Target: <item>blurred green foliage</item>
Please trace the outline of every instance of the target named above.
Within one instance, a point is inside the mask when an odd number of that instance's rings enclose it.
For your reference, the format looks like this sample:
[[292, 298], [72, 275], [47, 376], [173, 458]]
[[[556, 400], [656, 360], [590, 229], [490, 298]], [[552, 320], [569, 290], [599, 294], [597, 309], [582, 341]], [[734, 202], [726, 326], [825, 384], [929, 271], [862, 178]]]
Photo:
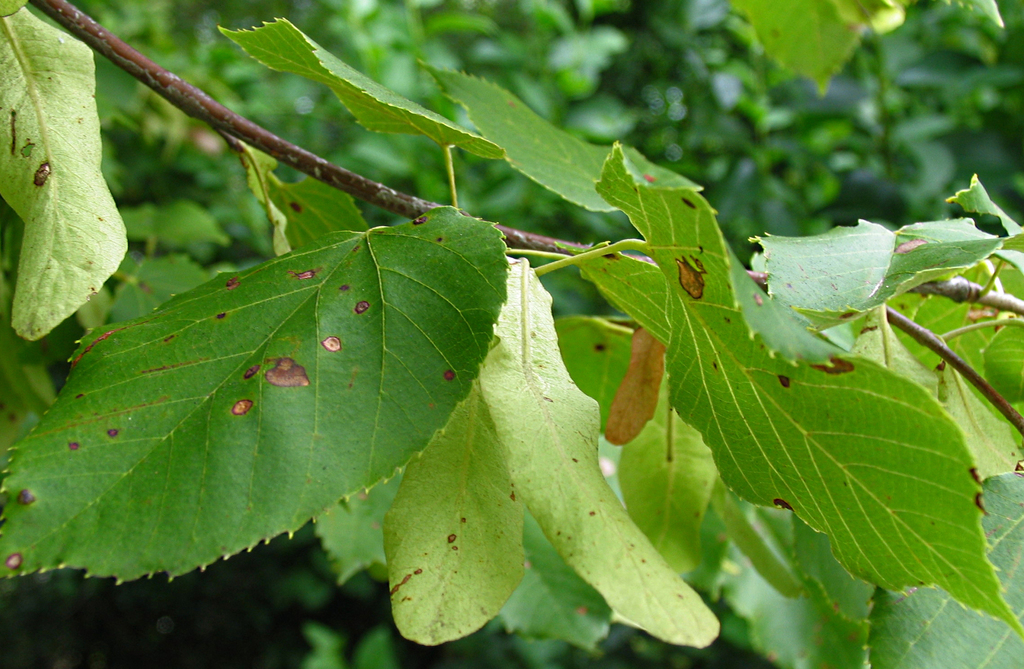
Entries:
[[[283, 15], [333, 53], [386, 86], [464, 124], [464, 111], [442, 95], [416, 61], [484, 76], [511, 90], [544, 117], [595, 143], [623, 139], [662, 165], [704, 185], [725, 232], [741, 259], [750, 258], [753, 234], [807, 235], [866, 219], [894, 227], [961, 213], [942, 199], [979, 175], [992, 195], [1019, 221], [1024, 207], [1024, 6], [1003, 2], [1004, 31], [980, 14], [938, 1], [910, 6], [905, 26], [883, 36], [870, 34], [822, 97], [813, 83], [784, 71], [765, 56], [748, 22], [721, 0], [445, 0], [116, 0], [82, 0], [79, 7], [148, 56], [264, 127], [347, 168], [438, 203], [450, 199], [441, 151], [424, 137], [372, 134], [357, 125], [329, 90], [299, 77], [267, 70], [218, 33], [217, 25], [240, 30]], [[718, 603], [724, 638], [707, 651], [666, 647], [633, 630], [616, 625], [596, 656], [554, 641], [534, 642], [503, 634], [497, 622], [464, 640], [433, 650], [400, 641], [391, 627], [386, 587], [361, 573], [340, 588], [309, 527], [297, 535], [167, 583], [161, 578], [117, 586], [64, 571], [0, 582], [0, 667], [356, 667], [756, 667], [744, 622]], [[131, 254], [97, 300], [41, 341], [30, 355], [48, 364], [58, 387], [82, 328], [134, 317], [218, 270], [253, 264], [273, 254], [267, 213], [247, 189], [244, 167], [216, 133], [178, 111], [105, 60], [97, 57], [98, 101], [104, 132], [104, 172], [131, 231]], [[500, 162], [455, 152], [460, 205], [476, 216], [584, 243], [633, 236], [624, 216], [579, 210]], [[545, 277], [561, 314], [609, 310], [571, 271]], [[395, 222], [390, 214], [362, 206], [371, 226]], [[301, 176], [282, 167], [277, 173], [290, 182]], [[981, 218], [981, 227], [996, 233], [998, 223]]]

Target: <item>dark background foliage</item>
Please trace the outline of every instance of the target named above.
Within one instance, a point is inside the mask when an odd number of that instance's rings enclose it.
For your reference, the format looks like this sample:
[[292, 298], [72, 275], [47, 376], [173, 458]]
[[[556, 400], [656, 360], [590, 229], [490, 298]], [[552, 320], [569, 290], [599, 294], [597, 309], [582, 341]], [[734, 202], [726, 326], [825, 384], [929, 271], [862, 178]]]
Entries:
[[[626, 139], [649, 157], [705, 185], [725, 233], [742, 259], [750, 258], [754, 234], [808, 235], [864, 218], [894, 227], [960, 213], [943, 201], [976, 173], [1012, 216], [1024, 209], [1024, 10], [1018, 3], [1002, 2], [1006, 29], [954, 5], [925, 1], [910, 8], [906, 25], [887, 35], [869, 35], [823, 97], [809, 80], [795, 78], [766, 58], [748, 23], [723, 0], [293, 0], [117, 0], [91, 0], [79, 6], [153, 59], [274, 132], [357, 172], [440, 203], [449, 199], [441, 153], [423, 137], [375, 135], [360, 128], [326, 88], [261, 67], [219, 34], [217, 27], [246, 28], [283, 15], [344, 60], [401, 93], [456, 119], [466, 119], [417, 67], [417, 59], [487, 77], [514, 91], [541, 115], [596, 143]], [[506, 635], [496, 622], [467, 639], [432, 650], [401, 641], [391, 625], [386, 586], [363, 573], [339, 589], [310, 527], [170, 583], [163, 577], [119, 585], [64, 570], [0, 582], [0, 667], [301, 667], [308, 669], [415, 667], [757, 667], [743, 622], [718, 604], [724, 627], [722, 639], [705, 651], [669, 647], [617, 625], [596, 656], [555, 641], [530, 641]], [[48, 336], [41, 348], [59, 386], [82, 328], [134, 317], [219, 270], [252, 264], [271, 255], [269, 223], [246, 185], [243, 167], [214, 132], [189, 119], [106, 61], [97, 59], [98, 101], [104, 132], [104, 171], [134, 237], [130, 257], [108, 285], [108, 292]], [[460, 204], [476, 216], [585, 243], [633, 236], [624, 217], [580, 211], [499, 162], [456, 155]], [[549, 276], [560, 314], [609, 310], [571, 271]], [[231, 243], [219, 244], [204, 233], [173, 239], [141, 232], [145, 218], [174, 206], [185, 229], [223, 229]], [[392, 215], [366, 207], [371, 224], [394, 223]]]

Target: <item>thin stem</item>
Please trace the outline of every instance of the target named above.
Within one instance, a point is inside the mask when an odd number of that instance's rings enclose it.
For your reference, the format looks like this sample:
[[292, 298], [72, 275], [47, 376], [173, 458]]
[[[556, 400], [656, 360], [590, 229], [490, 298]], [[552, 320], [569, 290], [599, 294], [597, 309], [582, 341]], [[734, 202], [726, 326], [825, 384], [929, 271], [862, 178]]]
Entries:
[[553, 260], [560, 260], [566, 258], [565, 254], [555, 253], [545, 251], [517, 249], [508, 249], [507, 254], [513, 254], [519, 256], [531, 256], [550, 259]]
[[[999, 261], [981, 292], [982, 297], [988, 294], [996, 284], [997, 279], [1000, 272], [1005, 264], [1005, 261], [999, 259]], [[988, 260], [983, 264], [989, 266]]]
[[609, 245], [597, 247], [570, 257], [566, 257], [538, 268], [534, 271], [539, 276], [564, 267], [577, 264], [582, 261], [600, 255], [606, 255], [628, 250], [638, 251], [644, 253], [648, 251], [647, 241], [635, 239], [627, 239]]
[[451, 146], [446, 144], [442, 146], [444, 155], [445, 163], [449, 184], [452, 206], [458, 208], [458, 202], [456, 185]]
[[1009, 318], [1001, 319], [975, 323], [959, 328], [950, 331], [939, 336], [947, 342], [957, 337], [972, 331], [979, 330], [984, 328], [1008, 326], [1020, 327], [1024, 327], [1024, 320]]
[[887, 306], [886, 314], [890, 324], [902, 330], [920, 344], [938, 355], [980, 391], [985, 398], [1015, 427], [1020, 434], [1024, 436], [1024, 417], [1003, 397], [975, 370], [946, 345], [944, 341], [934, 333], [911, 320], [892, 308]]

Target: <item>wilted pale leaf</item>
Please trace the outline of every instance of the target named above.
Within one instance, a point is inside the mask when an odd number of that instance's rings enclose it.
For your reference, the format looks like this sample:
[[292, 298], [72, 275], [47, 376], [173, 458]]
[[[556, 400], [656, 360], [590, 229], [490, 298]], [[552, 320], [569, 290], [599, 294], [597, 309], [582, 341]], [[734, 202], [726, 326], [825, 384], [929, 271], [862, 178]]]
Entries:
[[409, 462], [393, 506], [385, 518], [384, 537], [395, 623], [404, 637], [425, 645], [435, 645], [467, 636], [496, 616], [523, 577], [523, 505], [516, 501], [502, 449], [477, 383], [468, 396], [454, 411], [443, 431], [438, 434], [419, 458]]
[[9, 17], [0, 17], [0, 105], [0, 145], [9, 149], [0, 150], [0, 195], [26, 222], [12, 316], [14, 328], [21, 337], [33, 340], [41, 338], [95, 294], [116, 269], [127, 249], [124, 227], [100, 170], [101, 154], [100, 131], [94, 96], [95, 83], [92, 53], [87, 46], [48, 25], [23, 8]]
[[604, 435], [611, 444], [622, 445], [633, 440], [653, 416], [658, 406], [664, 372], [665, 346], [641, 327], [633, 332], [631, 340], [631, 356], [629, 366], [612, 403]]
[[597, 443], [599, 414], [596, 402], [578, 390], [569, 378], [559, 354], [550, 309], [551, 298], [523, 259], [513, 267], [507, 299], [497, 330], [500, 340], [481, 371], [481, 385], [506, 454], [515, 490], [566, 563], [599, 592], [618, 615], [662, 640], [683, 645], [706, 646], [718, 635], [719, 623], [695, 592], [678, 577], [631, 520], [605, 480], [598, 463]]

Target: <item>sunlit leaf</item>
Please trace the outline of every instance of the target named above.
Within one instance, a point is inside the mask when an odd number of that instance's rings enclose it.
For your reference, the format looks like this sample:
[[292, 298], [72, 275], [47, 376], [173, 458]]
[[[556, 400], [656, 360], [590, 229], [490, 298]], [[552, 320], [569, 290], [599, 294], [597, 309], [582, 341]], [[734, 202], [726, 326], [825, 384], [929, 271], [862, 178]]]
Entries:
[[240, 156], [246, 171], [247, 183], [250, 190], [263, 207], [268, 219], [272, 226], [272, 248], [277, 256], [290, 252], [292, 248], [287, 236], [288, 218], [272, 199], [271, 194], [271, 185], [272, 171], [277, 165], [277, 161], [267, 154], [244, 145]]
[[[871, 617], [871, 665], [876, 669], [932, 669], [936, 667], [952, 667], [968, 669], [1018, 669], [1024, 654], [1024, 642], [1004, 623], [959, 606], [944, 590], [929, 588], [911, 588], [905, 593], [881, 591], [876, 595]], [[1024, 479], [1014, 473], [987, 479], [984, 486], [984, 502], [987, 512], [982, 522], [989, 540], [989, 557], [996, 566], [1007, 601], [1016, 612], [1024, 612], [1024, 572], [1020, 567], [1024, 556]]]
[[39, 339], [72, 313], [103, 285], [119, 264], [127, 249], [124, 227], [100, 170], [101, 154], [100, 131], [94, 96], [95, 84], [92, 51], [83, 44], [48, 25], [23, 8], [9, 17], [0, 17], [0, 104], [0, 146], [0, 194], [25, 223], [12, 318], [17, 334], [31, 340]]
[[[1024, 232], [1023, 228], [1000, 207], [992, 201], [986, 190], [976, 175], [973, 175], [969, 189], [958, 191], [954, 196], [947, 199], [948, 202], [959, 204], [967, 212], [986, 214], [996, 216], [1011, 239], [1004, 241], [1002, 247], [995, 255], [1011, 263], [1020, 270], [1024, 272], [1024, 238], [1016, 236]], [[980, 0], [982, 4], [993, 0]]]
[[[538, 183], [576, 204], [594, 211], [608, 211], [612, 208], [596, 192], [594, 187], [610, 148], [589, 144], [558, 128], [536, 114], [521, 100], [503, 88], [482, 79], [451, 71], [428, 68], [447, 94], [468, 109], [470, 118], [483, 135], [504, 149], [510, 165]], [[671, 186], [686, 186], [699, 190], [699, 186], [678, 174], [650, 162], [634, 149], [626, 148], [629, 156], [650, 181]]]
[[272, 69], [295, 73], [328, 86], [364, 127], [377, 132], [423, 134], [441, 145], [454, 145], [486, 158], [499, 159], [505, 154], [500, 147], [384, 87], [349, 66], [319, 46], [286, 19], [281, 18], [254, 29], [236, 31], [221, 29], [223, 33], [242, 47], [247, 53]]
[[977, 229], [968, 218], [906, 226], [895, 233], [879, 225], [863, 221], [853, 228], [840, 227], [818, 236], [798, 238], [766, 237], [759, 240], [765, 251], [770, 294], [783, 305], [794, 307], [818, 329], [830, 327], [855, 317], [916, 286], [959, 269], [971, 267], [1000, 247], [1000, 240]]
[[480, 373], [481, 385], [506, 454], [516, 494], [522, 500], [566, 563], [601, 594], [618, 615], [662, 640], [683, 645], [706, 646], [718, 635], [718, 622], [699, 596], [676, 575], [630, 518], [606, 482], [599, 467], [597, 445], [599, 415], [596, 402], [577, 390], [562, 364], [550, 311], [550, 297], [522, 259], [513, 267], [508, 300], [496, 330], [500, 339]]
[[497, 615], [523, 577], [523, 505], [514, 499], [513, 488], [491, 416], [476, 384], [465, 401], [456, 408], [444, 430], [438, 434], [422, 454], [408, 464], [397, 496], [385, 519], [384, 532], [391, 593], [392, 610], [397, 627], [404, 637], [422, 644], [435, 645], [471, 634]]
[[[673, 329], [666, 358], [674, 409], [701, 432], [726, 483], [743, 498], [754, 503], [792, 509], [812, 527], [829, 535], [836, 557], [852, 573], [873, 583], [908, 585], [937, 582], [953, 592], [961, 602], [1017, 623], [1000, 595], [997, 579], [985, 557], [973, 464], [961, 431], [927, 390], [863, 358], [834, 358], [831, 365], [792, 365], [773, 357], [757, 337], [752, 339], [735, 302], [733, 283], [738, 281], [708, 203], [690, 190], [658, 188], [630, 175], [620, 153], [609, 160], [599, 190], [626, 212], [646, 239], [674, 298], [668, 311]], [[643, 311], [633, 308], [643, 298], [632, 291], [643, 263], [602, 257], [588, 262], [585, 276], [594, 278], [616, 306], [646, 325]], [[680, 281], [680, 262], [691, 268]]]
[[13, 454], [6, 490], [31, 490], [36, 504], [6, 506], [0, 549], [9, 574], [12, 563], [23, 572], [66, 565], [125, 579], [156, 571], [182, 573], [301, 525], [341, 499], [386, 478], [425, 446], [468, 392], [489, 347], [500, 305], [504, 302], [507, 265], [499, 232], [493, 226], [442, 207], [410, 223], [361, 233], [335, 233], [297, 252], [216, 279], [171, 300], [154, 313], [85, 340], [59, 400]]

